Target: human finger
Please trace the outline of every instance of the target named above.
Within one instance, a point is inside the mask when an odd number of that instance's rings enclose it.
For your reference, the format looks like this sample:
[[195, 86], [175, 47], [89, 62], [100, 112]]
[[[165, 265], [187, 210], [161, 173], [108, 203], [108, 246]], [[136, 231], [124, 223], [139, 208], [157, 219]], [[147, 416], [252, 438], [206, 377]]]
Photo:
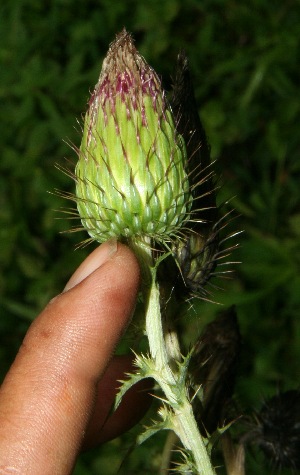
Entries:
[[1, 388], [0, 395], [0, 472], [9, 473], [63, 475], [70, 473], [83, 439], [85, 430], [93, 408], [98, 381], [104, 372], [116, 344], [130, 320], [134, 308], [139, 282], [139, 269], [135, 257], [127, 247], [118, 243], [114, 252], [100, 246], [89, 258], [88, 266], [90, 273], [86, 271], [87, 263], [83, 263], [83, 280], [80, 280], [80, 267], [75, 278], [69, 285], [66, 292], [53, 299], [30, 327], [19, 352]]

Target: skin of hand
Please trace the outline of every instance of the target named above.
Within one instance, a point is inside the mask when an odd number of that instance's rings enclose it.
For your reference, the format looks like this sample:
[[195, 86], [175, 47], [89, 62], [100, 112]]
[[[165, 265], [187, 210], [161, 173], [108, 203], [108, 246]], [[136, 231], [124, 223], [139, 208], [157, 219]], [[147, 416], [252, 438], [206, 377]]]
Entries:
[[125, 246], [115, 241], [109, 241], [93, 251], [72, 276], [63, 292], [52, 300], [35, 320], [29, 329], [16, 358], [1, 387], [0, 394], [0, 475], [16, 474], [23, 475], [66, 475], [72, 473], [76, 458], [81, 449], [112, 438], [136, 423], [148, 408], [150, 399], [147, 383], [134, 386], [126, 395], [117, 411], [109, 416], [111, 407], [118, 385], [117, 380], [124, 378], [124, 372], [132, 371], [132, 356], [111, 357], [116, 345], [130, 321], [135, 305], [140, 279], [139, 266], [133, 253]]

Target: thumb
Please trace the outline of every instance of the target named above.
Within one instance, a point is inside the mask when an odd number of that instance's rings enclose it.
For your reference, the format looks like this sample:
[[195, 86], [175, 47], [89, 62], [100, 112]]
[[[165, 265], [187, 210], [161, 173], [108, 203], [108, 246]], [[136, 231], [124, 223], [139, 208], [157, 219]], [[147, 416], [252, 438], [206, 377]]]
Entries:
[[95, 250], [79, 268], [69, 281], [64, 292], [51, 301], [30, 327], [19, 352], [1, 388], [0, 395], [0, 467], [6, 473], [21, 473], [25, 475], [34, 473], [53, 474], [61, 475], [70, 473], [83, 438], [85, 429], [92, 411], [98, 381], [105, 369], [117, 342], [129, 321], [134, 307], [139, 281], [139, 269], [135, 257], [127, 247], [121, 244], [107, 243]]

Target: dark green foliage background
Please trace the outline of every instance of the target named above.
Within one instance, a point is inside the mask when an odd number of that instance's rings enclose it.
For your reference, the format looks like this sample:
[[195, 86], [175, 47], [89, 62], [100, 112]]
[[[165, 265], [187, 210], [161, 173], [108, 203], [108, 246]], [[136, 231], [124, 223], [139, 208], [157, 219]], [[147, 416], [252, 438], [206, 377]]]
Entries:
[[[65, 141], [80, 144], [79, 124], [91, 90], [97, 81], [103, 58], [115, 34], [124, 26], [134, 34], [138, 48], [152, 66], [169, 81], [178, 50], [183, 47], [189, 55], [200, 112], [224, 186], [220, 193], [220, 201], [234, 196], [232, 204], [242, 216], [234, 224], [245, 232], [233, 259], [242, 260], [234, 281], [225, 284], [226, 290], [215, 297], [226, 305], [236, 304], [243, 338], [243, 348], [236, 393], [237, 402], [243, 412], [260, 406], [262, 397], [274, 394], [279, 389], [299, 388], [300, 334], [299, 314], [300, 300], [300, 180], [300, 145], [299, 134], [300, 114], [299, 71], [300, 1], [256, 0], [245, 1], [225, 0], [122, 0], [2, 0], [0, 7], [0, 124], [0, 369], [3, 377], [29, 324], [51, 297], [58, 293], [75, 268], [92, 248], [74, 251], [75, 246], [84, 238], [84, 234], [59, 234], [73, 225], [55, 210], [67, 205], [57, 196], [47, 192], [56, 190], [73, 191], [73, 182], [55, 168], [55, 164], [65, 165], [64, 156], [75, 163], [76, 156]], [[117, 440], [81, 458], [75, 471], [76, 475], [115, 473], [114, 458], [117, 467], [124, 440]], [[162, 439], [135, 450], [126, 463], [127, 474], [156, 473]], [[219, 308], [202, 302], [199, 306], [200, 317], [186, 320], [186, 339], [211, 319]], [[257, 467], [252, 457], [248, 457], [248, 474], [256, 473]]]

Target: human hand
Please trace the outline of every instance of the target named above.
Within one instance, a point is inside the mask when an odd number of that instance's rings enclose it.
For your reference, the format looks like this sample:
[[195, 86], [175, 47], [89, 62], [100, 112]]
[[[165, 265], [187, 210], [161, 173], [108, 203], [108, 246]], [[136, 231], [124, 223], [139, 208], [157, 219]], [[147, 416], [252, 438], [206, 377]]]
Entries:
[[70, 279], [63, 293], [54, 298], [32, 324], [13, 364], [3, 383], [0, 393], [0, 474], [45, 475], [65, 475], [71, 472], [82, 445], [89, 446], [114, 437], [138, 421], [148, 406], [149, 398], [144, 385], [130, 390], [115, 413], [108, 417], [117, 387], [116, 381], [124, 376], [124, 371], [129, 371], [133, 359], [128, 356], [111, 358], [114, 349], [130, 320], [134, 308], [139, 282], [139, 267], [133, 254], [126, 246], [115, 242], [108, 242], [96, 249], [81, 265]]

